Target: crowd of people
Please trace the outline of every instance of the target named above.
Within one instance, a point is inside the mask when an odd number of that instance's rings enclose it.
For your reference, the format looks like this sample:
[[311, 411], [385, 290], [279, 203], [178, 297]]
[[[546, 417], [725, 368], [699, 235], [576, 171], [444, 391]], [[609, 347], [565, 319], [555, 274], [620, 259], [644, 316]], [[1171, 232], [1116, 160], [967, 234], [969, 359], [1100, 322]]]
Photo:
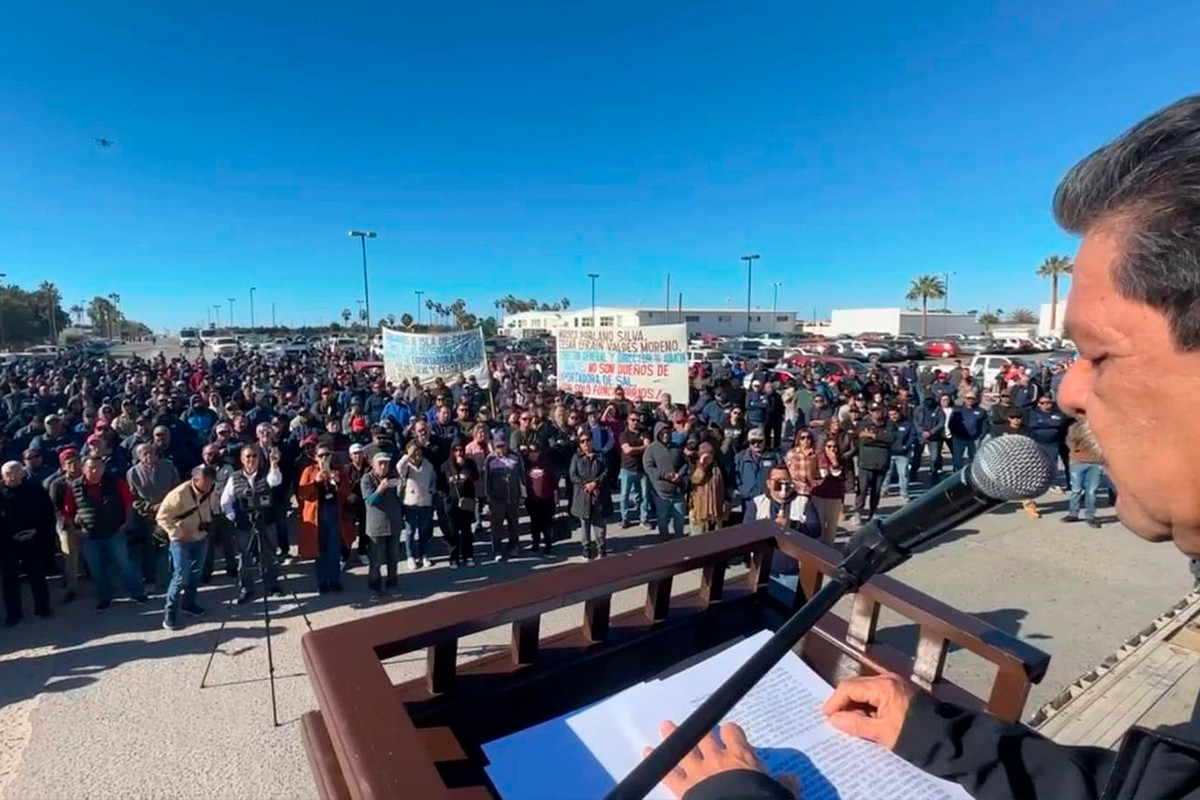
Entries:
[[689, 397], [632, 402], [619, 385], [602, 401], [557, 391], [553, 357], [495, 361], [487, 390], [474, 378], [386, 381], [380, 371], [335, 353], [167, 358], [161, 354], [149, 359], [74, 356], [8, 367], [0, 376], [0, 549], [7, 625], [22, 620], [21, 575], [26, 577], [38, 616], [52, 613], [46, 575], [62, 574], [62, 602], [74, 601], [88, 575], [96, 608], [108, 608], [118, 588], [140, 604], [163, 592], [165, 629], [180, 628], [182, 615], [203, 616], [196, 588], [211, 581], [218, 564], [240, 584], [239, 604], [260, 592], [281, 596], [280, 560], [311, 559], [316, 592], [342, 592], [344, 571], [367, 560], [367, 589], [376, 598], [401, 589], [399, 564], [417, 571], [444, 557], [453, 570], [527, 554], [547, 558], [577, 530], [584, 559], [608, 555], [608, 524], [656, 530], [658, 540], [710, 531], [741, 520], [768, 519], [833, 545], [847, 509], [853, 525], [874, 517], [888, 490], [906, 500], [913, 486], [935, 484], [947, 466], [960, 469], [986, 436], [1029, 435], [1054, 462], [1063, 462], [1062, 491], [1075, 486], [1068, 517], [1095, 521], [1095, 495], [1102, 477], [1094, 441], [1053, 405], [1061, 370], [1001, 375], [984, 410], [984, 389], [960, 362], [947, 369], [872, 365], [864, 375], [827, 374], [815, 363], [785, 387], [765, 365], [751, 362], [692, 376]]

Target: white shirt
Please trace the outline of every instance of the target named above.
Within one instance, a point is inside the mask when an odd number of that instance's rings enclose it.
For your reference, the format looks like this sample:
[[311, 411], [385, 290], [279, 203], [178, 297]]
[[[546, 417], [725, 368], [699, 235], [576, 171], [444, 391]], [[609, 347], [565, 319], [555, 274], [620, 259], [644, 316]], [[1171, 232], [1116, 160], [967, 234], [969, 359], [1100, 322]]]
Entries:
[[[231, 475], [229, 480], [227, 480], [220, 499], [220, 507], [225, 516], [232, 521], [236, 521], [235, 490]], [[266, 481], [269, 487], [274, 488], [282, 484], [282, 475], [277, 464], [272, 464], [266, 476]], [[256, 477], [256, 472], [247, 473], [242, 469], [243, 474], [248, 482], [253, 484]]]

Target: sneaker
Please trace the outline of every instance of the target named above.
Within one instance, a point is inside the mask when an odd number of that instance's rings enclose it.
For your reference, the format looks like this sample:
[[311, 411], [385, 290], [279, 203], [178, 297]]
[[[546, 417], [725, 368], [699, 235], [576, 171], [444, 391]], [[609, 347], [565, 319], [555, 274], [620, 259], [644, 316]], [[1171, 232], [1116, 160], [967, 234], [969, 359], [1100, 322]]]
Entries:
[[452, 570], [455, 570], [459, 569], [460, 564], [459, 563], [455, 561], [451, 561], [449, 565]]
[[162, 624], [162, 628], [165, 630], [174, 632], [180, 630], [180, 626], [177, 621], [169, 617], [164, 617]]
[[407, 561], [407, 566], [409, 570], [415, 570], [417, 566], [414, 558], [408, 556]]
[[504, 560], [504, 556], [500, 554], [496, 554], [493, 559], [493, 563], [498, 563]]
[[250, 602], [254, 599], [254, 594], [252, 590], [242, 590], [235, 602], [239, 605], [244, 605]]
[[1068, 514], [1063, 517], [1063, 522], [1068, 523], [1073, 523], [1080, 521], [1078, 516]]
[[1092, 518], [1087, 520], [1087, 525], [1092, 528], [1098, 529], [1101, 527], [1101, 523], [1096, 519]]
[[198, 605], [185, 605], [180, 609], [183, 613], [193, 617], [203, 617], [207, 614], [206, 610]]
[[627, 520], [623, 520], [620, 524], [620, 528], [624, 530], [633, 527], [633, 523]]

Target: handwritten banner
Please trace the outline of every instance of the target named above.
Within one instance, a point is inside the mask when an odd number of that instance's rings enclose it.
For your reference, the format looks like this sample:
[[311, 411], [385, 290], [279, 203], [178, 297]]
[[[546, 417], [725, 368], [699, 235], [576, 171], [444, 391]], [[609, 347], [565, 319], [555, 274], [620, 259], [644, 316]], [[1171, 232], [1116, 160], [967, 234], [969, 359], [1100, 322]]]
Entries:
[[685, 324], [618, 328], [560, 329], [557, 334], [557, 385], [560, 390], [581, 393], [588, 398], [611, 399], [616, 386], [622, 386], [627, 400], [657, 402], [663, 393], [669, 393], [675, 402], [686, 402], [688, 394], [687, 333]]
[[463, 332], [420, 334], [407, 333], [383, 328], [383, 350], [385, 377], [394, 384], [417, 377], [422, 383], [432, 382], [438, 376], [448, 384], [457, 382], [460, 376], [476, 376], [481, 387], [488, 388], [490, 377], [486, 362], [482, 329]]

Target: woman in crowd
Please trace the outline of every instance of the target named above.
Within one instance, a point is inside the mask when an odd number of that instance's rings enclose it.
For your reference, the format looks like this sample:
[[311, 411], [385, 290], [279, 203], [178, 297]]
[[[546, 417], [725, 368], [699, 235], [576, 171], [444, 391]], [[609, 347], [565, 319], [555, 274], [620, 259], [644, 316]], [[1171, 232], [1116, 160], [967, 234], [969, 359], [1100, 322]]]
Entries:
[[299, 549], [301, 557], [316, 557], [315, 567], [319, 593], [342, 590], [340, 579], [342, 545], [349, 546], [354, 540], [355, 534], [352, 513], [349, 507], [350, 482], [342, 470], [333, 463], [333, 450], [327, 443], [317, 446], [315, 462], [307, 465], [301, 474], [296, 494], [300, 507], [299, 536]]
[[690, 519], [692, 533], [710, 532], [721, 527], [728, 515], [729, 507], [724, 478], [722, 471], [716, 460], [716, 450], [711, 442], [706, 441], [699, 444], [697, 461], [691, 473], [690, 502]]
[[569, 472], [573, 491], [571, 514], [580, 520], [585, 559], [591, 560], [607, 555], [604, 496], [607, 468], [604, 458], [595, 451], [590, 433], [585, 430], [580, 433], [577, 440], [579, 448], [572, 459]]
[[821, 541], [829, 546], [834, 544], [844, 508], [844, 502], [848, 473], [846, 469], [842, 451], [834, 437], [830, 436], [826, 440], [817, 459], [818, 479], [811, 489], [810, 501], [814, 504], [820, 523]]
[[[384, 590], [397, 587], [398, 544], [403, 526], [403, 511], [398, 490], [398, 483], [392, 476], [392, 457], [387, 451], [381, 450], [372, 457], [370, 469], [361, 476], [359, 491], [364, 500], [365, 510], [365, 533], [369, 543], [368, 589], [378, 597]], [[387, 581], [381, 585], [381, 571], [386, 564]]]
[[449, 458], [443, 466], [447, 487], [447, 508], [451, 532], [449, 561], [452, 570], [471, 563], [478, 566], [479, 560], [474, 554], [474, 526], [479, 500], [477, 489], [480, 479], [477, 464], [466, 452], [467, 445], [457, 438], [451, 445]]
[[536, 440], [529, 443], [526, 458], [526, 509], [530, 518], [531, 550], [536, 552], [541, 547], [544, 556], [551, 556], [554, 537], [553, 525], [557, 500], [557, 489], [559, 476], [546, 454], [542, 452], [541, 444]]

